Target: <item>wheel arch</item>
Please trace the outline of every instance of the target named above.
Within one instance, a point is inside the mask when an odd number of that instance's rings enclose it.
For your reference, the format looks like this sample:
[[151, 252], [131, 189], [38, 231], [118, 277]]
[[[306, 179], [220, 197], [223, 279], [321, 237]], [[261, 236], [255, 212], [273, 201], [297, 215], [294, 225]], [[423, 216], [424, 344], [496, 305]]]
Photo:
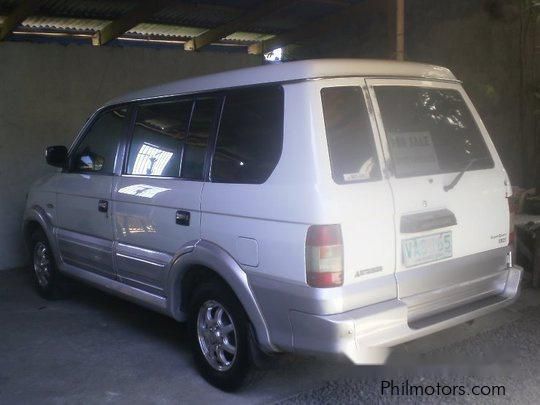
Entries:
[[198, 240], [192, 249], [178, 256], [173, 262], [169, 273], [167, 297], [168, 312], [177, 320], [185, 320], [187, 305], [194, 289], [199, 282], [215, 279], [225, 283], [232, 291], [244, 309], [253, 327], [258, 343], [264, 351], [272, 352], [277, 350], [271, 342], [267, 325], [253, 293], [249, 285], [247, 275], [234, 258], [223, 249], [214, 243], [204, 240]]
[[23, 235], [24, 241], [28, 250], [32, 249], [31, 248], [31, 239], [33, 234], [36, 230], [40, 230], [44, 232], [45, 232], [42, 225], [36, 220], [34, 219], [30, 219], [24, 223], [23, 230]]
[[32, 235], [35, 230], [40, 229], [44, 232], [47, 238], [55, 256], [57, 257], [58, 251], [55, 238], [54, 237], [54, 228], [52, 222], [44, 209], [36, 205], [26, 210], [24, 217], [22, 229], [24, 241], [28, 250], [31, 248], [30, 244]]

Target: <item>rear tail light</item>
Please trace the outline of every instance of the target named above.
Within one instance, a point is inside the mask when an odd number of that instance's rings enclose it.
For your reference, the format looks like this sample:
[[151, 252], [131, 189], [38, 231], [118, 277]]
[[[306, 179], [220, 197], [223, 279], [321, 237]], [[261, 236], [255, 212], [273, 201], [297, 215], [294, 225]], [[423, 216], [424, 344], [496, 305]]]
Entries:
[[306, 241], [306, 277], [308, 285], [312, 287], [323, 288], [337, 287], [343, 285], [343, 245], [340, 225], [313, 225], [308, 229]]

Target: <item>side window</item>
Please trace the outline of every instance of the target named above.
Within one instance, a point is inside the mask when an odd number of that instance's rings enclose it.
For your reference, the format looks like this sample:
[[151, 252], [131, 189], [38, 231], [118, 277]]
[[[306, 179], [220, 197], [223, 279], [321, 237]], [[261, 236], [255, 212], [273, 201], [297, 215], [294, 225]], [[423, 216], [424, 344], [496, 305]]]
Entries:
[[187, 135], [188, 126], [193, 104], [192, 100], [179, 100], [170, 102], [164, 102], [153, 104], [145, 104], [138, 107], [126, 170], [127, 174], [152, 176], [175, 177], [179, 176], [182, 152]]
[[212, 167], [212, 180], [216, 182], [231, 183], [260, 184], [266, 181], [273, 171], [279, 160], [281, 155], [283, 140], [283, 94], [281, 86], [270, 86], [230, 91], [226, 96]]
[[86, 172], [104, 174], [112, 174], [114, 170], [114, 164], [119, 142], [124, 133], [127, 121], [127, 108], [121, 108], [101, 113], [91, 125], [90, 129], [86, 133], [83, 140], [77, 147], [72, 157], [70, 167], [71, 171], [78, 172]]
[[205, 98], [196, 100], [183, 156], [182, 162], [181, 177], [193, 180], [203, 180], [204, 163], [208, 144], [209, 137], [214, 128], [219, 102], [213, 98]]
[[379, 180], [381, 176], [374, 140], [374, 136], [362, 89], [358, 87], [330, 87], [321, 89], [322, 103], [333, 180], [338, 184], [346, 184], [356, 182]]

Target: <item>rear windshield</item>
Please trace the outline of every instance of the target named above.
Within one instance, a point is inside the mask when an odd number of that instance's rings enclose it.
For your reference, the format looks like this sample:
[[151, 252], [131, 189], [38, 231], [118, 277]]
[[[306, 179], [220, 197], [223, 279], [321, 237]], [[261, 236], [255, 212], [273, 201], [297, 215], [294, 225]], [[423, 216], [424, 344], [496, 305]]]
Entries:
[[373, 132], [362, 89], [358, 87], [330, 87], [321, 89], [321, 94], [327, 140], [333, 180], [338, 184], [343, 184], [379, 180], [381, 175], [374, 142]]
[[470, 111], [460, 93], [456, 90], [427, 88], [406, 86], [381, 86], [375, 88], [377, 98], [386, 132], [396, 177], [406, 177], [444, 173], [459, 172], [465, 169], [473, 170], [493, 168], [493, 161], [479, 129]]

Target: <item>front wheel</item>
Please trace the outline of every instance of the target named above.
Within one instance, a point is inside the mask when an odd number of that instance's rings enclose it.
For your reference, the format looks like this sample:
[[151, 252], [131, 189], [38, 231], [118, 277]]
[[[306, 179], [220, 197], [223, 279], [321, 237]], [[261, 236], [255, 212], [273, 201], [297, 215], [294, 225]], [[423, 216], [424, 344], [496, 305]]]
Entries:
[[203, 285], [197, 289], [191, 302], [190, 311], [189, 327], [192, 337], [195, 362], [202, 376], [211, 384], [225, 391], [233, 391], [240, 388], [250, 368], [250, 361], [248, 339], [248, 320], [241, 305], [230, 289], [224, 285], [216, 282]]
[[38, 292], [43, 298], [50, 299], [57, 299], [63, 297], [66, 289], [65, 285], [65, 281], [57, 268], [53, 254], [48, 240], [44, 232], [40, 228], [32, 233], [31, 238], [31, 258], [35, 285]]

